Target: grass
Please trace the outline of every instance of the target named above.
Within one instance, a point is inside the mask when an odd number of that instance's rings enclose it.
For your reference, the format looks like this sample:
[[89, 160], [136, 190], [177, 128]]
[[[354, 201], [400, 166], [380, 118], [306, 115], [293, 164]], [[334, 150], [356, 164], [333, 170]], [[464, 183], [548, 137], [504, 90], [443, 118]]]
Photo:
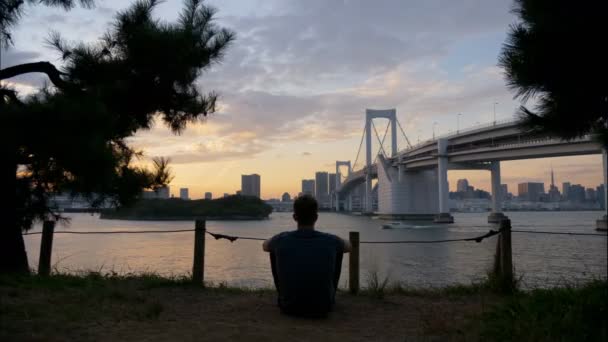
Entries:
[[488, 271], [485, 279], [467, 284], [461, 284], [449, 285], [438, 287], [414, 287], [402, 282], [397, 282], [391, 281], [389, 276], [381, 277], [378, 271], [373, 270], [366, 273], [366, 286], [362, 289], [361, 294], [378, 299], [383, 299], [388, 295], [403, 295], [421, 297], [451, 297], [466, 296], [480, 294], [506, 295], [518, 293], [519, 284], [519, 280], [508, 281], [501, 279], [492, 272]]
[[[231, 308], [244, 314], [258, 310], [260, 305], [268, 305], [273, 313], [274, 289], [235, 288], [223, 283], [201, 285], [192, 283], [188, 277], [163, 277], [156, 274], [125, 274], [89, 272], [77, 275], [55, 274], [49, 277], [33, 276], [0, 276], [0, 340], [46, 340], [46, 334], [55, 334], [63, 339], [98, 340], [100, 331], [90, 327], [119, 324], [164, 326], [184, 313], [182, 309], [197, 310], [188, 304], [195, 300], [205, 307], [210, 305], [220, 309], [211, 309], [215, 315]], [[606, 318], [608, 314], [608, 283], [604, 280], [594, 281], [585, 285], [527, 291], [516, 291], [508, 295], [498, 290], [492, 278], [469, 285], [456, 285], [437, 288], [416, 288], [390, 282], [388, 277], [381, 278], [376, 272], [367, 276], [367, 283], [360, 296], [351, 296], [341, 292], [338, 300], [346, 311], [361, 305], [372, 311], [396, 310], [399, 315], [383, 318], [399, 320], [400, 316], [397, 303], [407, 303], [404, 307], [418, 306], [419, 313], [417, 325], [426, 333], [440, 330], [449, 336], [453, 333], [470, 340], [507, 341], [608, 341]], [[352, 319], [352, 312], [334, 313], [335, 324]], [[464, 307], [468, 308], [454, 324], [452, 317], [456, 312], [445, 311], [448, 306], [460, 313]], [[261, 319], [266, 328], [271, 329], [278, 318]], [[229, 310], [225, 319], [229, 320], [234, 313]]]
[[503, 304], [484, 314], [481, 319], [481, 336], [486, 339], [498, 341], [608, 341], [608, 283], [604, 281], [595, 281], [579, 287], [570, 287], [547, 289], [538, 289], [527, 292], [521, 292], [507, 299]]

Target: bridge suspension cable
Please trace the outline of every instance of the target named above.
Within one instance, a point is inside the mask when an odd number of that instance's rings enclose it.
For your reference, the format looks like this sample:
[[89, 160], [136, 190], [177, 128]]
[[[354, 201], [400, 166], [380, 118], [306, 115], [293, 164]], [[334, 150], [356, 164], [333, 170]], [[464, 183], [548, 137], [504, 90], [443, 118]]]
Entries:
[[[384, 142], [388, 132], [388, 130], [390, 126], [390, 122], [388, 122], [382, 139], [381, 146], [384, 146]], [[392, 150], [391, 152], [393, 152]]]
[[406, 135], [398, 119], [395, 121], [397, 121], [398, 127], [399, 127], [402, 134], [406, 140], [407, 143], [410, 148], [412, 147], [412, 145]]
[[355, 161], [352, 166], [352, 169], [353, 171], [356, 170], [356, 164], [357, 164], [361, 149], [365, 136], [365, 126], [364, 126], [360, 143], [355, 160]]
[[375, 125], [372, 120], [371, 123], [373, 128], [379, 143], [380, 143], [380, 149], [383, 153], [384, 156], [387, 157], [387, 154], [383, 147], [383, 142], [380, 140], [379, 135], [376, 129]]

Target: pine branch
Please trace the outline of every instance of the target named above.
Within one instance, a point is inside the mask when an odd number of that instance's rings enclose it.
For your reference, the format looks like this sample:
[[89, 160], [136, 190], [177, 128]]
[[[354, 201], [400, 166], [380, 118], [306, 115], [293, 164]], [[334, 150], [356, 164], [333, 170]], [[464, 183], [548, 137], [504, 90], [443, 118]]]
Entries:
[[52, 64], [48, 62], [36, 62], [32, 63], [27, 63], [9, 67], [4, 69], [0, 69], [0, 80], [8, 79], [20, 75], [30, 73], [45, 73], [56, 87], [61, 89], [65, 89], [69, 84], [61, 78], [62, 73]]

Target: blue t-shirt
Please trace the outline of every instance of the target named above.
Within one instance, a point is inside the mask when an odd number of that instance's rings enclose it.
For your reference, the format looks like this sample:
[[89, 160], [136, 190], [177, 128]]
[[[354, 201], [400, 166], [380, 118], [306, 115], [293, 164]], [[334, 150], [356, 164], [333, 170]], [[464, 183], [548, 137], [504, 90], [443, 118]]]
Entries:
[[340, 269], [344, 247], [343, 241], [335, 235], [325, 233], [314, 230], [305, 229], [280, 233], [272, 237], [268, 245], [273, 264], [273, 274], [279, 297], [279, 305], [284, 312], [298, 314], [322, 314], [331, 311], [335, 300], [335, 294], [340, 273]]

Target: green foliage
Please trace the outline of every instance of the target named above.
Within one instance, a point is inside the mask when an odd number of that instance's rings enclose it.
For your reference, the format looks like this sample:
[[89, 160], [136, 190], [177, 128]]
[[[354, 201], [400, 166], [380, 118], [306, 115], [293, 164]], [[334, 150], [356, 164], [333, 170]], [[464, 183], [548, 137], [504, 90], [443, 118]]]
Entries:
[[385, 276], [383, 280], [377, 270], [372, 270], [367, 273], [367, 284], [364, 290], [364, 293], [374, 298], [379, 299], [383, 299], [385, 296], [387, 291], [387, 287], [389, 284], [389, 275]]
[[383, 280], [376, 271], [370, 271], [367, 277], [367, 286], [362, 293], [382, 300], [387, 295], [403, 295], [425, 297], [456, 297], [473, 295], [477, 294], [500, 295], [510, 295], [519, 293], [519, 281], [506, 282], [498, 277], [492, 272], [488, 272], [486, 277], [468, 284], [456, 284], [437, 287], [414, 287], [402, 282], [392, 282], [387, 275]]
[[[605, 84], [608, 76], [608, 54], [604, 43], [608, 37], [605, 25], [605, 17], [608, 12], [608, 1], [589, 1], [578, 4], [567, 1], [543, 0], [516, 0], [514, 11], [522, 20], [511, 26], [510, 32], [499, 58], [499, 65], [504, 68], [508, 85], [523, 102], [519, 114], [524, 119], [526, 126], [537, 132], [547, 133], [566, 139], [579, 137], [592, 133], [604, 146], [608, 146], [608, 88]], [[530, 98], [535, 100], [535, 109], [530, 109], [524, 105]]]
[[[94, 207], [108, 200], [117, 205], [131, 205], [143, 189], [155, 189], [171, 181], [167, 158], [154, 160], [153, 169], [142, 167], [136, 162], [143, 154], [128, 146], [127, 139], [141, 129], [149, 129], [157, 116], [175, 133], [181, 132], [187, 124], [198, 120], [215, 111], [217, 95], [213, 92], [204, 95], [199, 92], [201, 74], [221, 59], [234, 37], [231, 31], [218, 27], [214, 21], [215, 10], [196, 0], [186, 1], [185, 7], [177, 23], [166, 23], [154, 18], [152, 12], [158, 1], [140, 0], [127, 9], [117, 14], [115, 21], [99, 42], [69, 44], [54, 32], [47, 41], [58, 50], [63, 62], [61, 70], [46, 62], [8, 68], [1, 70], [3, 78], [29, 72], [45, 72], [54, 85], [26, 99], [18, 98], [14, 89], [0, 88], [0, 112], [3, 122], [0, 133], [3, 152], [9, 159], [7, 164], [13, 171], [17, 168], [17, 226], [28, 230], [34, 221], [60, 217], [48, 205], [49, 196], [59, 191], [88, 196]], [[77, 1], [48, 0], [40, 3], [71, 8]], [[81, 1], [82, 5], [91, 5], [92, 1]], [[0, 12], [8, 15], [8, 8]]]
[[483, 316], [481, 333], [484, 340], [501, 341], [606, 341], [608, 337], [608, 288], [606, 281], [596, 281], [581, 287], [574, 287], [534, 290], [528, 293], [524, 292], [509, 298], [505, 303], [494, 308]]
[[128, 207], [122, 207], [116, 210], [112, 209], [102, 211], [102, 218], [119, 219], [191, 219], [204, 217], [211, 218], [239, 219], [240, 218], [267, 218], [272, 211], [272, 207], [257, 197], [236, 195], [212, 200], [183, 200], [178, 198], [168, 199], [153, 199], [141, 200]]

